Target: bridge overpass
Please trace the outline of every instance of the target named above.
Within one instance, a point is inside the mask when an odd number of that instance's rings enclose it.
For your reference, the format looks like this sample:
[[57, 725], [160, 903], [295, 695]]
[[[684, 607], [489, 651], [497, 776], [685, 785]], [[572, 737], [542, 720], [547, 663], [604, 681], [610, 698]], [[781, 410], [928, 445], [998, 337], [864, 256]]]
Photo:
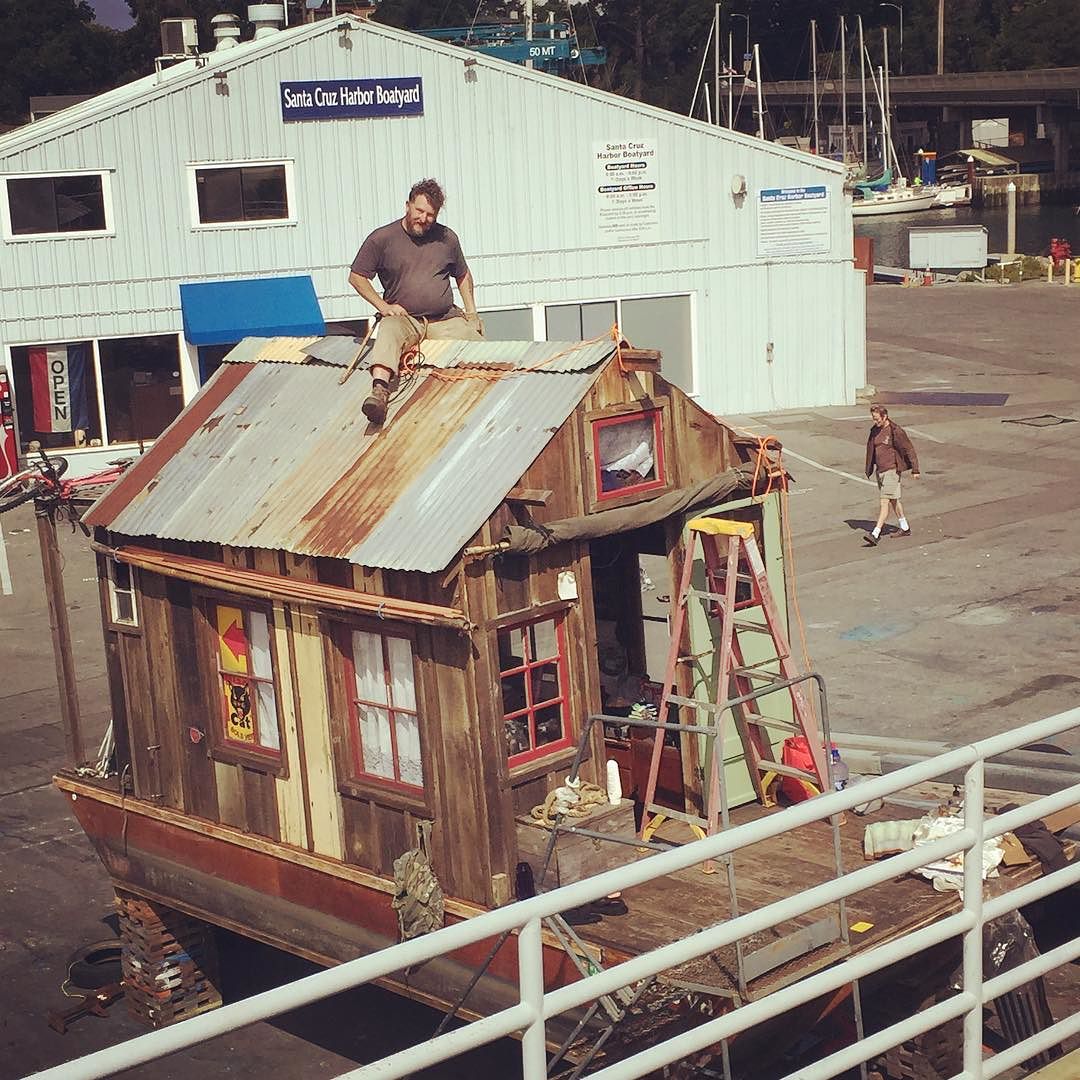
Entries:
[[[898, 119], [926, 119], [931, 133], [931, 148], [944, 152], [971, 145], [971, 121], [983, 118], [1009, 117], [1010, 132], [1024, 132], [1027, 140], [1035, 138], [1040, 127], [1052, 144], [1054, 172], [1067, 172], [1072, 141], [1070, 127], [1080, 122], [1080, 67], [1022, 70], [1018, 71], [971, 72], [936, 75], [890, 76], [889, 85], [891, 104]], [[807, 117], [813, 110], [813, 86], [809, 80], [767, 82], [762, 88], [768, 110], [801, 111]], [[819, 112], [839, 113], [842, 87], [839, 78], [818, 81]], [[853, 123], [858, 116], [862, 93], [857, 72], [847, 80], [848, 119]], [[868, 110], [876, 113], [875, 96], [868, 82]]]

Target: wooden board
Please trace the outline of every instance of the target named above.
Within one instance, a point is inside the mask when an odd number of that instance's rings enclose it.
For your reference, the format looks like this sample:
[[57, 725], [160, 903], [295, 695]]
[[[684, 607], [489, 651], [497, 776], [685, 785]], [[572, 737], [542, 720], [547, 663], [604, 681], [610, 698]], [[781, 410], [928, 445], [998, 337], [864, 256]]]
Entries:
[[[544, 878], [544, 888], [549, 889], [574, 882], [635, 861], [639, 857], [638, 848], [565, 832], [561, 832], [557, 839], [551, 863]], [[584, 817], [567, 819], [565, 823], [609, 835], [628, 836], [634, 833], [634, 809], [631, 800], [622, 800], [619, 805], [597, 807]], [[516, 818], [518, 855], [532, 867], [535, 880], [540, 881], [551, 832], [549, 828], [527, 814]]]

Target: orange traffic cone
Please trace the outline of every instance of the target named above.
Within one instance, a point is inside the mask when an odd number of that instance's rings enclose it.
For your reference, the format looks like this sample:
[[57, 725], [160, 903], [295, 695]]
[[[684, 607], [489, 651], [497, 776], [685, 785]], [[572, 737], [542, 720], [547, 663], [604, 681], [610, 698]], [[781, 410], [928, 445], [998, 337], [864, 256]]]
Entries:
[[933, 286], [933, 275], [929, 267], [927, 267], [924, 273], [922, 283], [925, 286]]

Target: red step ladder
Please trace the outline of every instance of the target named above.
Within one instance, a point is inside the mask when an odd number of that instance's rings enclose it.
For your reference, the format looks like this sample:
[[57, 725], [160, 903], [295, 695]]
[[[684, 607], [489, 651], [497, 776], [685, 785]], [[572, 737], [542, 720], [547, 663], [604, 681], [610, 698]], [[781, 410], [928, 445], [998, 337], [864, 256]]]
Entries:
[[[828, 789], [828, 770], [822, 737], [802, 684], [790, 682], [805, 675], [795, 663], [750, 523], [706, 517], [691, 519], [678, 594], [674, 601], [670, 643], [658, 716], [659, 723], [667, 723], [672, 704], [695, 712], [694, 729], [712, 740], [710, 762], [703, 798], [704, 816], [674, 810], [654, 803], [666, 729], [656, 729], [641, 827], [641, 839], [649, 839], [665, 818], [683, 821], [700, 837], [716, 833], [727, 808], [723, 774], [723, 742], [725, 713], [733, 714], [756, 796], [765, 807], [772, 804], [769, 787], [780, 776], [793, 778], [814, 795]], [[721, 619], [720, 633], [709, 652], [715, 652], [716, 700], [680, 696], [674, 689], [680, 664], [692, 663], [701, 656], [681, 656], [690, 602], [701, 601], [711, 619]], [[781, 730], [805, 737], [812, 757], [812, 768], [803, 769], [775, 760], [769, 730]], [[745, 662], [740, 637], [744, 633], [766, 634], [772, 639], [774, 656], [749, 666]], [[758, 706], [774, 692], [790, 696], [793, 720], [764, 716]], [[706, 589], [691, 586], [699, 545], [705, 562]], [[753, 621], [743, 613], [760, 612], [761, 621]], [[708, 722], [698, 723], [701, 711], [708, 714]]]

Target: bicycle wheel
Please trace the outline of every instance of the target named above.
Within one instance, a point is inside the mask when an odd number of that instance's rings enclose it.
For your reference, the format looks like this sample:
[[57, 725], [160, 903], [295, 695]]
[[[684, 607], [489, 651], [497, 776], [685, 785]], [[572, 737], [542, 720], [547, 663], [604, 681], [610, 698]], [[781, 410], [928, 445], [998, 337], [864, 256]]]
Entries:
[[55, 477], [58, 478], [64, 474], [68, 467], [68, 459], [62, 456], [55, 456], [47, 458], [48, 465], [51, 469]]
[[4, 513], [26, 503], [34, 498], [38, 492], [38, 485], [35, 483], [28, 488], [19, 490], [12, 494], [4, 496], [0, 496], [0, 514]]

